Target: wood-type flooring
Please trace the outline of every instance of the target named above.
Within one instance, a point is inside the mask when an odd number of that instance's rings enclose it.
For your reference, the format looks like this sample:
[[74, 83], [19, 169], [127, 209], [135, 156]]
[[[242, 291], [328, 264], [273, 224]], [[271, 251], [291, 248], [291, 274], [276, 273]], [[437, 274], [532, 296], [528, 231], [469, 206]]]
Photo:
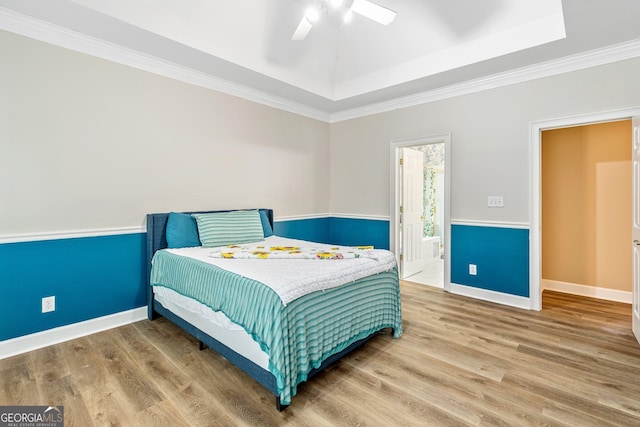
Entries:
[[388, 333], [380, 335], [300, 387], [289, 408], [281, 413], [276, 410], [274, 396], [212, 350], [199, 351], [198, 342], [164, 319], [146, 320], [0, 360], [0, 405], [64, 405], [65, 426], [314, 426], [573, 426], [640, 426], [640, 346], [631, 332], [631, 306], [622, 304], [544, 291], [542, 312], [528, 311], [453, 295], [438, 289], [403, 281], [401, 285], [404, 335], [395, 341]]

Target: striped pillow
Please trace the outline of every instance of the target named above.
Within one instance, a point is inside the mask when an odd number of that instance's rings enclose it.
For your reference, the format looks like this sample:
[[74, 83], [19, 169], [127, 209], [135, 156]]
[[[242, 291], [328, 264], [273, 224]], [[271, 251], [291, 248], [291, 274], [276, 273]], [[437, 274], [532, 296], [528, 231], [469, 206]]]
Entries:
[[205, 213], [206, 214], [192, 214], [196, 220], [200, 239], [203, 247], [213, 247], [244, 243], [256, 242], [264, 239], [264, 235], [260, 215], [258, 210], [238, 210], [240, 211]]

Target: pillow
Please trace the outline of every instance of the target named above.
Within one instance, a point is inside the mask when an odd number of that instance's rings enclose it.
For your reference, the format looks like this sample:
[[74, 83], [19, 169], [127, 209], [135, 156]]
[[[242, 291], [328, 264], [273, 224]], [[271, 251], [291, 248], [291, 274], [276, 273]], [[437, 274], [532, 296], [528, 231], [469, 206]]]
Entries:
[[260, 217], [262, 225], [264, 237], [268, 237], [274, 235], [273, 230], [268, 218], [267, 213], [266, 211], [259, 211], [260, 213]]
[[202, 246], [198, 234], [197, 225], [195, 220], [191, 215], [179, 213], [171, 212], [168, 218], [166, 228], [166, 237], [169, 248], [176, 248]]
[[203, 246], [208, 247], [226, 246], [232, 244], [248, 243], [260, 241], [264, 239], [262, 224], [258, 210], [239, 210], [241, 211], [221, 212], [198, 214], [192, 215], [196, 220], [199, 235]]

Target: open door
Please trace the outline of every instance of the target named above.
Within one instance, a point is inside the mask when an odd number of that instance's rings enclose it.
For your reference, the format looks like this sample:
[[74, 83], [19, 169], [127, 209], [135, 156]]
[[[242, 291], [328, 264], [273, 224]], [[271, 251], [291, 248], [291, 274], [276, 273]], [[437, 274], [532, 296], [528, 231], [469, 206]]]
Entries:
[[640, 117], [633, 117], [632, 125], [633, 127], [633, 150], [632, 154], [633, 180], [633, 203], [633, 226], [632, 230], [633, 244], [633, 274], [632, 297], [632, 329], [635, 336], [640, 344]]
[[422, 255], [423, 222], [424, 174], [424, 153], [408, 148], [402, 148], [402, 184], [401, 207], [401, 225], [402, 229], [400, 266], [402, 279], [408, 277], [421, 271], [423, 262]]

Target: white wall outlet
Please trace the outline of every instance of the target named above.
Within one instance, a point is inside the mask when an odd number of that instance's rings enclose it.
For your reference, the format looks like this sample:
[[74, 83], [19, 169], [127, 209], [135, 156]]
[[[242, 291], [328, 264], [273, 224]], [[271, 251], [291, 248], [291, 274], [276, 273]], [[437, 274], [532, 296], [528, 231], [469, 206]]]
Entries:
[[469, 275], [477, 275], [477, 266], [474, 264], [469, 264]]
[[42, 313], [52, 312], [55, 311], [55, 296], [49, 296], [51, 297], [46, 297], [42, 298]]
[[488, 207], [504, 207], [504, 201], [502, 196], [488, 196]]

